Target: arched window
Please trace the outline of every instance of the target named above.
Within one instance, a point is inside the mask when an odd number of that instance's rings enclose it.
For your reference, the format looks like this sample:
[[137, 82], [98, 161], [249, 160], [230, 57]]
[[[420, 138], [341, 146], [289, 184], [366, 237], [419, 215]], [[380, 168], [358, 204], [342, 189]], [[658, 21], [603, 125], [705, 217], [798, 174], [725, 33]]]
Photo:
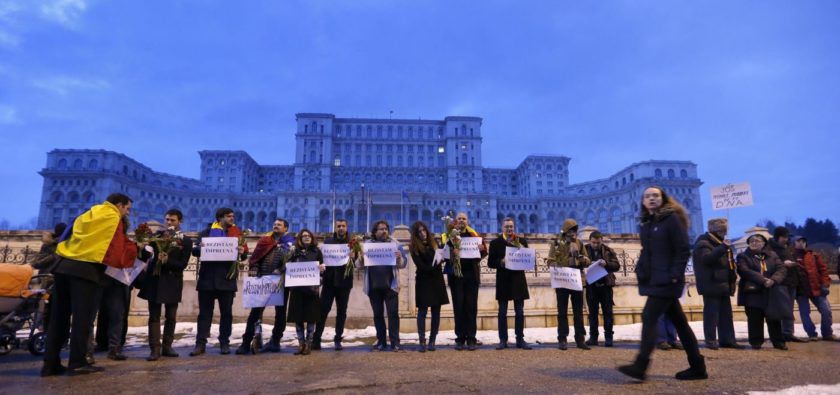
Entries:
[[675, 173], [673, 169], [668, 169], [668, 177], [669, 179], [673, 179], [675, 177]]
[[88, 164], [88, 169], [97, 169], [98, 167], [98, 161], [95, 159], [91, 159]]
[[662, 177], [662, 170], [657, 168], [656, 170], [655, 168], [655, 177], [659, 178]]
[[680, 172], [680, 177], [683, 178], [687, 178], [688, 176], [687, 170], [683, 169]]
[[58, 163], [58, 167], [59, 169], [63, 169], [67, 168], [67, 160], [65, 159], [60, 159]]
[[77, 170], [82, 169], [83, 163], [81, 159], [75, 159], [73, 163], [73, 169]]

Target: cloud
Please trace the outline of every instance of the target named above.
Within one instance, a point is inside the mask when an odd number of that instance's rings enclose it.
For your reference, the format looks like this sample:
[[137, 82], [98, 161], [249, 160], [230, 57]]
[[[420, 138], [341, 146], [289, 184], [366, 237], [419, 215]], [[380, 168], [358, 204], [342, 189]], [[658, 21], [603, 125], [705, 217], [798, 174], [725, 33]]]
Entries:
[[62, 76], [57, 76], [33, 81], [33, 85], [38, 88], [48, 91], [61, 96], [65, 96], [71, 93], [82, 90], [107, 90], [110, 86], [110, 82], [100, 79], [87, 79]]
[[11, 106], [0, 105], [0, 125], [4, 125], [15, 124], [21, 122], [17, 116], [17, 110]]
[[41, 5], [39, 10], [42, 17], [49, 20], [56, 22], [67, 27], [75, 27], [78, 21], [87, 8], [87, 4], [86, 0], [55, 0]]

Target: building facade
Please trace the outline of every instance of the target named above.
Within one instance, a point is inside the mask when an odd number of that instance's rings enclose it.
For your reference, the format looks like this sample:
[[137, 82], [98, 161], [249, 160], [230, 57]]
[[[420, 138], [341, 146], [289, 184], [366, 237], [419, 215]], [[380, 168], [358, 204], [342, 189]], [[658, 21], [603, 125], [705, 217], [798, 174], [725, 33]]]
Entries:
[[697, 165], [687, 161], [653, 160], [634, 163], [607, 178], [576, 184], [569, 184], [569, 157], [557, 155], [530, 155], [513, 169], [483, 167], [482, 155], [481, 117], [449, 116], [442, 120], [414, 120], [343, 118], [321, 113], [296, 113], [295, 158], [291, 165], [259, 165], [245, 151], [201, 151], [201, 178], [194, 179], [158, 172], [122, 154], [103, 150], [53, 150], [47, 154], [47, 165], [40, 173], [44, 178], [38, 227], [48, 229], [58, 222], [66, 222], [92, 205], [102, 201], [112, 192], [124, 192], [134, 199], [132, 223], [161, 218], [166, 210], [175, 206], [185, 212], [184, 228], [197, 231], [212, 221], [216, 207], [233, 207], [240, 227], [267, 232], [276, 217], [287, 218], [293, 231], [306, 227], [316, 232], [330, 232], [333, 218], [347, 218], [352, 232], [363, 232], [373, 220], [384, 219], [393, 224], [424, 220], [437, 232], [443, 227], [440, 218], [450, 212], [468, 212], [471, 224], [480, 232], [497, 232], [501, 218], [515, 217], [520, 231], [531, 233], [556, 233], [565, 218], [574, 218], [583, 226], [592, 225], [607, 233], [633, 233], [637, 232], [638, 202], [645, 187], [659, 184], [688, 208], [692, 219], [691, 238], [703, 232]]

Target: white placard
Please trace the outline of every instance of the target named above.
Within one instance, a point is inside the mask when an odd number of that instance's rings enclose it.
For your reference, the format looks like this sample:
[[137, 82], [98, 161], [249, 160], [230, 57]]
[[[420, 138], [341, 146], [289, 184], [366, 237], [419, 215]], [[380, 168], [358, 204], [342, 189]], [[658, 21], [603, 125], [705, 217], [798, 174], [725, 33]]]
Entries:
[[586, 280], [588, 284], [592, 284], [604, 277], [608, 275], [606, 269], [599, 264], [594, 262], [585, 269], [586, 275]]
[[435, 252], [434, 260], [433, 261], [433, 265], [436, 265], [443, 262], [445, 260], [450, 259], [449, 249], [448, 246], [441, 249], [437, 249]]
[[130, 286], [139, 275], [146, 267], [147, 263], [136, 258], [133, 267], [123, 269], [106, 266], [105, 274], [128, 286]]
[[736, 184], [729, 184], [711, 188], [712, 204], [713, 210], [721, 210], [749, 206], [753, 205], [753, 198], [750, 184], [747, 182]]
[[283, 287], [279, 286], [281, 279], [281, 275], [269, 275], [260, 277], [246, 277], [243, 281], [242, 292], [243, 308], [250, 308], [272, 306], [280, 306], [284, 305], [284, 291]]
[[519, 248], [508, 246], [506, 246], [505, 261], [505, 268], [509, 270], [534, 270], [536, 263], [536, 251], [532, 248]]
[[398, 250], [396, 243], [378, 243], [368, 242], [362, 245], [364, 256], [364, 266], [396, 266], [396, 256], [395, 254]]
[[225, 262], [238, 261], [238, 251], [239, 241], [237, 237], [205, 237], [201, 239], [201, 254], [200, 259], [202, 262], [225, 261]]
[[483, 239], [480, 237], [462, 237], [460, 244], [460, 257], [466, 259], [480, 259], [481, 255], [478, 247], [482, 244]]
[[571, 290], [582, 291], [583, 289], [581, 274], [580, 269], [565, 267], [550, 267], [551, 281], [552, 288], [562, 288]]
[[320, 275], [319, 262], [315, 261], [310, 261], [308, 262], [290, 262], [286, 263], [285, 276], [285, 287], [289, 288], [303, 286], [320, 286]]
[[323, 257], [325, 266], [343, 266], [347, 264], [350, 252], [350, 247], [346, 244], [322, 244], [320, 247]]

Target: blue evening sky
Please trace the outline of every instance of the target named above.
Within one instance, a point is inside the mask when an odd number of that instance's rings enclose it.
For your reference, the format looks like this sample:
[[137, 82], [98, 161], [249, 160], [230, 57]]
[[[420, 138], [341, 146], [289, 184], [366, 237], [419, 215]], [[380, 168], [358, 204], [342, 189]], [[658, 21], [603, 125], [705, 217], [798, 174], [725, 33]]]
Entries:
[[809, 216], [840, 221], [840, 138], [840, 1], [300, 1], [214, 1], [0, 0], [0, 146], [2, 150], [0, 216], [17, 225], [37, 216], [46, 152], [55, 148], [101, 148], [121, 152], [157, 170], [190, 177], [199, 176], [199, 149], [243, 149], [264, 165], [292, 163], [295, 112], [329, 112], [341, 117], [386, 117], [440, 119], [448, 115], [483, 116], [484, 166], [514, 167], [529, 153], [570, 155], [572, 183], [606, 177], [632, 163], [653, 158], [689, 160], [699, 164], [705, 220], [713, 216], [708, 187], [734, 182], [751, 181], [756, 206], [731, 211], [732, 233], [738, 234], [761, 219], [802, 221]]

